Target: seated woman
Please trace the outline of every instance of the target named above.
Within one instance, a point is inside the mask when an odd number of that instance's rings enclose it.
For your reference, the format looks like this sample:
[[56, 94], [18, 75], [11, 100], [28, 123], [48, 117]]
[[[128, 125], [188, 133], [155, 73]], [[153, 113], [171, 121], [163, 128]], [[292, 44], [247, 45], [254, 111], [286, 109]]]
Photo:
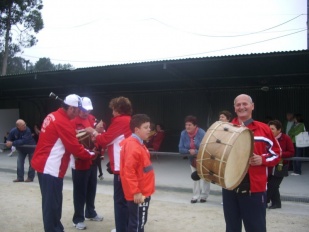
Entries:
[[149, 139], [146, 141], [144, 141], [145, 145], [148, 149], [148, 150], [153, 151], [159, 151], [160, 148], [163, 140], [165, 136], [165, 133], [164, 128], [162, 124], [156, 124], [154, 129], [152, 130], [151, 130]]
[[152, 142], [152, 149], [155, 151], [159, 151], [163, 140], [165, 136], [165, 133], [164, 128], [162, 124], [156, 124], [156, 132], [153, 137]]

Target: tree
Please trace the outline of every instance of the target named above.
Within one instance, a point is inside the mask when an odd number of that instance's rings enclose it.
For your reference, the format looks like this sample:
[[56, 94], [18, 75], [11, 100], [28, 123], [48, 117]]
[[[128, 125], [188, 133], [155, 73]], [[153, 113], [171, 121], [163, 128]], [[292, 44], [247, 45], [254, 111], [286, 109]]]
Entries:
[[25, 59], [24, 59], [20, 57], [14, 57], [8, 60], [8, 67], [7, 69], [8, 73], [22, 73], [26, 71], [25, 66]]
[[35, 63], [34, 67], [34, 71], [50, 71], [55, 70], [54, 66], [51, 62], [49, 58], [41, 58]]
[[56, 64], [55, 66], [54, 64], [55, 70], [61, 70], [74, 69], [74, 67], [70, 64]]
[[40, 58], [35, 64], [33, 68], [33, 71], [44, 71], [61, 70], [65, 70], [75, 68], [70, 64], [53, 64], [49, 58]]
[[[74, 69], [74, 67], [70, 64], [53, 64], [50, 59], [51, 58], [41, 58], [33, 65], [30, 61], [20, 57], [15, 56], [13, 55], [19, 51], [13, 50], [17, 48], [11, 48], [9, 54], [7, 64], [7, 74], [11, 74], [22, 73], [30, 71], [44, 71], [63, 70]], [[1, 64], [4, 51], [3, 51], [1, 52], [0, 53], [0, 64]], [[0, 65], [0, 69], [1, 69], [1, 65]]]
[[[7, 62], [7, 74], [22, 73], [31, 69], [27, 69], [27, 67], [31, 68], [31, 62], [29, 65], [29, 62], [23, 58], [21, 57], [16, 57], [13, 55], [19, 52], [19, 50], [18, 46], [10, 45], [10, 47]], [[0, 64], [4, 63], [3, 62], [4, 52], [5, 51], [0, 52]], [[1, 69], [1, 64], [0, 67]]]
[[[20, 51], [24, 47], [30, 47], [34, 46], [37, 42], [35, 35], [37, 33], [42, 29], [44, 25], [40, 10], [43, 9], [42, 0], [1, 0], [0, 8], [1, 12], [0, 25], [0, 36], [3, 38], [1, 43], [3, 48], [4, 46], [4, 51], [2, 59], [2, 75], [5, 75], [7, 71], [7, 64], [11, 45], [18, 46]], [[12, 30], [17, 31], [16, 40], [15, 42]]]

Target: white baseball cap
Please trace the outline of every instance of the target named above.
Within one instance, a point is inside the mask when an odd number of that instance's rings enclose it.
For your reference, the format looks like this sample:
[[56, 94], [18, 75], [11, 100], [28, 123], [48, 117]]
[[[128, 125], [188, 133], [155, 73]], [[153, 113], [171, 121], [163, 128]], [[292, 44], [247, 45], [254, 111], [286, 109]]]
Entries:
[[74, 94], [71, 94], [65, 97], [67, 98], [64, 99], [64, 103], [67, 105], [80, 108], [82, 107], [81, 99], [78, 95]]
[[82, 98], [81, 102], [82, 100], [82, 107], [84, 111], [88, 111], [93, 110], [92, 102], [91, 102], [90, 98], [86, 97], [82, 97], [81, 100]]

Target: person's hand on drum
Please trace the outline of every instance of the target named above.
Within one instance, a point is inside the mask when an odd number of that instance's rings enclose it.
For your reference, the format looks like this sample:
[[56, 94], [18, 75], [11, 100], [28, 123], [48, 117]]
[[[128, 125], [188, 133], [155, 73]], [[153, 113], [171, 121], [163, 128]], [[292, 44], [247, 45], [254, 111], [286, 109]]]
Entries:
[[254, 156], [250, 157], [249, 162], [250, 165], [255, 166], [260, 166], [262, 163], [262, 157], [259, 155], [257, 155], [253, 153], [253, 155]]
[[88, 127], [83, 130], [87, 132], [87, 133], [92, 135], [96, 130], [95, 129], [91, 127]]
[[95, 130], [95, 129], [91, 127], [88, 127], [84, 129], [85, 132], [91, 135], [92, 135], [92, 141], [95, 142], [96, 141], [95, 137], [100, 134]]
[[104, 122], [101, 120], [96, 126], [95, 128], [98, 133], [103, 133], [105, 131], [104, 128]]

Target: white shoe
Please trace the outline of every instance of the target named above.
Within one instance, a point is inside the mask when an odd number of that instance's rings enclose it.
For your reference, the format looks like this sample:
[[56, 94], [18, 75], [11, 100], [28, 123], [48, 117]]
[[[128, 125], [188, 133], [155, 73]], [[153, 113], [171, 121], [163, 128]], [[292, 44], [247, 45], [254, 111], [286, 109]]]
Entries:
[[95, 217], [91, 218], [85, 218], [86, 220], [95, 221], [101, 221], [105, 218], [104, 217], [97, 214]]
[[295, 173], [291, 173], [291, 175], [296, 176], [300, 175], [301, 174]]
[[111, 232], [116, 232], [116, 229], [112, 229]]
[[86, 226], [84, 222], [80, 222], [76, 224], [73, 223], [73, 225], [77, 228], [75, 229], [84, 230], [86, 229]]

